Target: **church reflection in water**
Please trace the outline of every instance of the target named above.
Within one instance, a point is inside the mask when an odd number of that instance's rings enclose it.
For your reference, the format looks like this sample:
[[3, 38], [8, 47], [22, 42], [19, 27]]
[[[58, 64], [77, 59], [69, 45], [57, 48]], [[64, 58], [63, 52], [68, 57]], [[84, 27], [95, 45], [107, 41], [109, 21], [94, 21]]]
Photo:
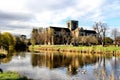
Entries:
[[62, 67], [66, 67], [67, 68], [66, 72], [67, 74], [71, 74], [74, 75], [78, 73], [78, 68], [82, 68], [84, 66], [88, 64], [92, 64], [96, 63], [99, 59], [99, 57], [94, 55], [91, 55], [93, 56], [86, 54], [88, 55], [83, 54], [85, 55], [78, 53], [73, 54], [75, 53], [63, 53], [65, 54], [61, 53], [42, 53], [44, 54], [40, 53], [42, 54], [32, 54], [31, 58], [31, 62], [33, 67], [39, 66], [40, 67], [44, 66], [49, 68], [50, 69]]

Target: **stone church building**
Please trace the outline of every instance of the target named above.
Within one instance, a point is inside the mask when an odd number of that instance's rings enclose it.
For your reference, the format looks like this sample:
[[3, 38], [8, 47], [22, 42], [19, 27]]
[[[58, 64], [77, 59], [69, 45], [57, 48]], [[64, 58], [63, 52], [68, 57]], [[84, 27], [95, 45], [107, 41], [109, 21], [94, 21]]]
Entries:
[[71, 40], [74, 38], [78, 38], [80, 36], [87, 36], [92, 35], [93, 36], [97, 36], [97, 35], [96, 31], [92, 30], [84, 30], [83, 28], [79, 28], [78, 25], [78, 21], [72, 20], [71, 20], [67, 22], [67, 28], [60, 27], [50, 26], [50, 27], [46, 29], [50, 36], [47, 42], [45, 43], [48, 44], [55, 45], [59, 44], [57, 45], [62, 44], [71, 44]]

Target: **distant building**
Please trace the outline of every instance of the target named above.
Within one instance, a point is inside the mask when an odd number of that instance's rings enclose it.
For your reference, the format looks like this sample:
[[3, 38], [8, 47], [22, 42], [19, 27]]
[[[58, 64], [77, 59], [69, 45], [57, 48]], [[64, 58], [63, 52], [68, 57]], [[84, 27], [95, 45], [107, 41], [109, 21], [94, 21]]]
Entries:
[[51, 27], [47, 28], [47, 32], [48, 30], [49, 34], [52, 34], [50, 36], [52, 37], [48, 39], [50, 40], [45, 44], [70, 44], [70, 42], [71, 44], [70, 39], [74, 38], [78, 38], [80, 36], [87, 36], [92, 35], [93, 36], [97, 36], [97, 35], [96, 31], [92, 30], [84, 30], [83, 28], [79, 28], [78, 26], [78, 22], [79, 21], [71, 20], [67, 22], [67, 28], [58, 27], [50, 26]]

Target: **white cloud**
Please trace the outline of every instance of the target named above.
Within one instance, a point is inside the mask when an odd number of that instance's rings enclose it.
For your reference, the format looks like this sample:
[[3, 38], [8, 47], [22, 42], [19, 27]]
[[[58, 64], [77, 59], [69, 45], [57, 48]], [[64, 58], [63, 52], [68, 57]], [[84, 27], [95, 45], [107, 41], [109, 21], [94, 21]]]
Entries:
[[24, 12], [25, 13], [26, 12], [25, 7], [25, 0], [0, 0], [0, 10], [11, 12], [21, 12], [19, 13]]
[[[62, 24], [60, 24], [62, 20], [63, 21], [67, 18], [78, 20], [80, 19], [87, 20], [91, 20], [93, 21], [98, 20], [100, 20], [98, 19], [103, 20], [104, 17], [102, 16], [101, 18], [101, 14], [100, 10], [101, 6], [104, 1], [105, 0], [76, 0], [72, 1], [66, 0], [62, 0], [58, 2], [58, 0], [56, 3], [56, 0], [47, 0], [47, 1], [45, 0], [41, 2], [42, 1], [37, 0], [37, 3], [34, 3], [34, 0], [32, 0], [28, 3], [30, 3], [28, 6], [28, 7], [32, 12], [33, 10], [33, 13], [37, 12], [37, 14], [35, 14], [37, 17], [37, 19], [40, 23], [48, 25], [46, 24], [48, 24], [52, 23], [53, 25], [57, 23], [58, 26]], [[65, 3], [66, 2], [68, 3]]]
[[[22, 24], [24, 26], [29, 25], [30, 27], [27, 28], [31, 28], [31, 26], [39, 27], [47, 27], [51, 25], [56, 26], [65, 26], [66, 28], [66, 21], [71, 19], [74, 20], [74, 19], [77, 20], [81, 21], [79, 23], [80, 27], [82, 22], [83, 23], [86, 22], [85, 27], [88, 21], [94, 24], [95, 21], [104, 21], [108, 19], [115, 18], [116, 16], [116, 18], [120, 16], [120, 1], [118, 0], [83, 0], [58, 0], [60, 1], [54, 0], [19, 0], [0, 0], [0, 11], [1, 11], [5, 12], [9, 14], [9, 13], [13, 14], [12, 17], [12, 18], [16, 19], [16, 17], [15, 18], [13, 17], [17, 15], [13, 15], [16, 13], [23, 14], [25, 18], [28, 21], [19, 20], [20, 19], [18, 18], [25, 19], [22, 17], [17, 17], [18, 20], [16, 20], [14, 21], [18, 23], [14, 23], [10, 16], [8, 24], [17, 25], [15, 24], [21, 25]], [[0, 26], [4, 24], [7, 21], [4, 21], [0, 20]], [[27, 19], [27, 18], [31, 20], [30, 21], [28, 20]], [[18, 15], [16, 16], [21, 16], [22, 15]], [[82, 23], [82, 25], [83, 27], [84, 25]], [[17, 28], [16, 26], [16, 30], [17, 32]], [[8, 18], [9, 17], [5, 18], [8, 19]], [[35, 17], [30, 17], [33, 16]], [[4, 16], [3, 18], [5, 19]], [[31, 18], [28, 18], [29, 17]]]

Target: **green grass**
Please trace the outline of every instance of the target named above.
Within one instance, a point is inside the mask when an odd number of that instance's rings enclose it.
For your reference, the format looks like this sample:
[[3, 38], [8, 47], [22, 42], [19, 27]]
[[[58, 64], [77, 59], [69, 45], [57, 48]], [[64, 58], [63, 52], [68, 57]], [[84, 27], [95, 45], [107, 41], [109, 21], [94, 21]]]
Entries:
[[[82, 51], [80, 50], [85, 51], [83, 50], [88, 51], [92, 51], [92, 50], [96, 51], [109, 52], [116, 52], [114, 51], [120, 52], [120, 47], [110, 46], [108, 46], [104, 47], [100, 45], [99, 47], [99, 45], [95, 46], [79, 46], [65, 45], [35, 45], [34, 47], [34, 51], [35, 50], [39, 48], [49, 48], [58, 49], [58, 48], [62, 50], [62, 49], [67, 50], [71, 50]], [[30, 48], [32, 47], [31, 45]]]
[[27, 78], [25, 77], [20, 77], [20, 76], [18, 72], [16, 72], [6, 71], [8, 72], [0, 73], [0, 80], [27, 80]]

